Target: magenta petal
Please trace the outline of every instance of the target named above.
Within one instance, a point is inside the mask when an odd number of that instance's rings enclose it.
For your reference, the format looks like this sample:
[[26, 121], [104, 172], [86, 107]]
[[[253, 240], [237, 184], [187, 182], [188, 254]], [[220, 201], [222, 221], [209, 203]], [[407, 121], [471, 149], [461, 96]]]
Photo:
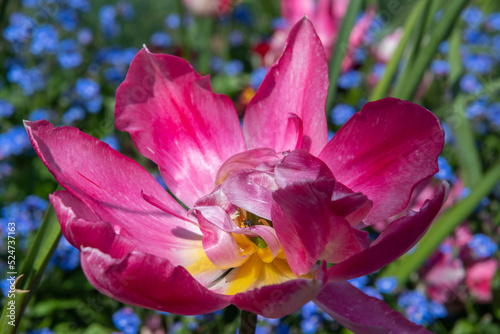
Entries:
[[240, 124], [233, 104], [227, 96], [215, 94], [211, 90], [208, 77], [200, 77], [186, 60], [177, 57], [151, 53], [146, 49], [142, 49], [132, 62], [125, 81], [118, 87], [116, 103], [116, 127], [120, 130], [129, 132], [140, 152], [158, 164], [163, 177], [169, 189], [185, 204], [189, 207], [199, 198], [213, 191], [215, 178], [219, 168], [226, 159], [239, 152], [245, 150]]
[[136, 249], [131, 243], [121, 236], [116, 234], [111, 224], [102, 221], [87, 205], [67, 191], [58, 191], [50, 196], [50, 200], [54, 208], [64, 236], [72, 245], [78, 249], [82, 247], [92, 247], [110, 255], [114, 258], [119, 258]]
[[328, 283], [320, 292], [314, 301], [320, 308], [341, 324], [351, 331], [357, 334], [417, 334], [432, 333], [423, 327], [419, 326], [405, 318], [403, 315], [389, 307], [386, 303], [376, 298], [367, 295], [357, 288], [346, 282]]
[[312, 180], [316, 180], [320, 178], [334, 180], [333, 174], [325, 163], [319, 159], [307, 152], [302, 150], [295, 150], [290, 152], [286, 152], [282, 162], [277, 165], [274, 172], [275, 174], [275, 183], [281, 188], [283, 188], [298, 181]]
[[289, 24], [294, 24], [303, 18], [304, 16], [313, 17], [315, 10], [315, 4], [314, 0], [281, 0], [280, 5], [282, 16], [287, 22]]
[[272, 149], [264, 148], [245, 151], [237, 154], [233, 156], [226, 161], [224, 163], [218, 171], [216, 179], [216, 185], [220, 184], [233, 172], [240, 169], [254, 169], [262, 171], [273, 172], [275, 165], [279, 162], [280, 156]]
[[[202, 236], [196, 223], [180, 219], [176, 216], [185, 216], [186, 212], [158, 183], [146, 170], [134, 161], [114, 150], [104, 143], [72, 127], [55, 128], [47, 121], [42, 120], [35, 122], [25, 122], [32, 143], [37, 153], [60, 184], [69, 192], [89, 207], [101, 220], [110, 223], [115, 232], [134, 244], [141, 251], [162, 257], [166, 257], [180, 248], [199, 248]], [[148, 193], [174, 212], [175, 216], [167, 213], [150, 204], [141, 195], [146, 188]]]
[[268, 318], [279, 318], [290, 314], [299, 309], [306, 303], [316, 297], [318, 293], [324, 285], [325, 276], [323, 268], [319, 268], [317, 279], [297, 279], [280, 284], [264, 286], [247, 292], [235, 294], [231, 303], [241, 309], [261, 315]]
[[341, 128], [318, 156], [329, 166], [337, 180], [355, 192], [361, 192], [373, 202], [373, 207], [364, 221], [371, 223], [383, 220], [400, 212], [406, 207], [414, 187], [421, 181], [435, 174], [438, 170], [437, 158], [443, 148], [444, 140], [444, 132], [437, 117], [427, 110], [415, 104], [392, 98], [388, 98], [368, 103]]
[[299, 276], [308, 272], [319, 259], [324, 250], [330, 235], [330, 225], [335, 218], [328, 209], [333, 183], [329, 180], [320, 180], [322, 181], [297, 182], [273, 193], [272, 217], [273, 224], [284, 251], [289, 264], [294, 274]]
[[173, 265], [167, 260], [152, 255], [139, 252], [132, 252], [119, 259], [114, 259], [96, 249], [83, 247], [81, 255], [82, 268], [91, 284], [104, 294], [127, 304], [168, 312], [185, 315], [194, 315], [212, 312], [228, 306], [230, 302], [230, 297], [214, 293], [208, 290], [200, 284], [182, 267]]
[[294, 114], [301, 119], [303, 129], [300, 147], [314, 154], [318, 154], [327, 142], [327, 130], [326, 117], [324, 113], [328, 86], [327, 63], [323, 47], [310, 21], [305, 17], [295, 25], [291, 31], [283, 54], [276, 64], [271, 67], [256, 94], [247, 107], [243, 125], [243, 131], [248, 149], [264, 147], [272, 148], [277, 152], [295, 149], [297, 142], [293, 140], [293, 136], [286, 136], [289, 112]]
[[230, 202], [234, 205], [268, 220], [271, 220], [272, 192], [278, 188], [274, 181], [274, 177], [271, 173], [252, 170], [239, 170], [232, 173], [221, 186], [223, 192], [227, 197]]
[[[198, 212], [198, 220], [203, 236], [203, 247], [207, 256], [214, 265], [220, 268], [225, 269], [233, 268], [241, 266], [245, 262], [245, 258], [239, 252], [240, 247], [239, 247], [231, 233], [219, 228], [218, 224], [213, 222], [205, 218], [202, 212], [197, 210]], [[219, 220], [227, 217], [226, 221], [221, 224], [226, 225], [230, 228], [232, 222], [224, 211], [218, 207], [210, 207], [218, 211]]]
[[408, 216], [399, 219], [389, 224], [387, 227], [371, 245], [369, 248], [329, 268], [328, 273], [329, 281], [334, 282], [341, 281], [369, 274], [385, 266], [401, 256], [414, 246], [421, 238], [428, 228], [446, 200], [449, 188], [449, 186], [445, 181], [440, 187], [434, 198], [423, 205], [419, 212], [410, 212]]

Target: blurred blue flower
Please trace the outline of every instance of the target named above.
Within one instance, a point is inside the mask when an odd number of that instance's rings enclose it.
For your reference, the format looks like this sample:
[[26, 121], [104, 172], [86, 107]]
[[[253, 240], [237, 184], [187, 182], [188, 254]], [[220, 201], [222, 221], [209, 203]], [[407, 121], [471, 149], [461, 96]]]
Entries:
[[492, 239], [484, 234], [480, 233], [474, 235], [472, 239], [467, 244], [477, 258], [485, 258], [490, 257], [497, 251], [498, 247], [496, 243], [492, 241]]
[[39, 0], [22, 0], [21, 3], [23, 7], [30, 8], [34, 8], [38, 4]]
[[79, 78], [76, 83], [75, 86], [75, 91], [79, 97], [80, 97], [85, 100], [87, 100], [91, 99], [96, 96], [100, 93], [100, 88], [99, 84], [95, 81], [91, 79], [85, 78]]
[[335, 134], [335, 132], [328, 130], [328, 141], [330, 141], [332, 139]]
[[42, 328], [40, 329], [35, 329], [29, 330], [27, 334], [54, 334], [54, 332], [48, 328]]
[[0, 117], [7, 118], [13, 115], [14, 111], [14, 106], [9, 102], [5, 100], [1, 99], [0, 100]]
[[362, 75], [360, 71], [351, 70], [341, 75], [338, 80], [338, 86], [342, 89], [348, 89], [358, 87], [361, 83], [362, 79]]
[[368, 285], [369, 280], [367, 276], [362, 276], [360, 277], [348, 280], [348, 282], [359, 289], [363, 289], [364, 288], [367, 283]]
[[233, 46], [238, 46], [242, 44], [244, 39], [244, 38], [243, 34], [239, 31], [237, 30], [233, 30], [229, 33], [228, 40], [230, 45]]
[[371, 71], [372, 75], [374, 76], [377, 81], [381, 79], [384, 74], [386, 69], [386, 65], [383, 63], [375, 63], [372, 68]]
[[15, 12], [10, 15], [9, 20], [10, 24], [4, 29], [3, 34], [4, 38], [11, 43], [16, 44], [21, 44], [28, 40], [31, 35], [31, 31], [34, 25], [32, 18], [22, 13]]
[[62, 28], [67, 31], [74, 31], [76, 28], [78, 24], [78, 14], [76, 10], [69, 8], [71, 9], [64, 9], [59, 11], [56, 16], [56, 20], [60, 23]]
[[465, 73], [467, 74], [463, 75], [461, 79], [459, 84], [462, 91], [467, 93], [474, 94], [478, 94], [482, 89], [482, 85], [479, 81], [474, 75], [470, 73]]
[[57, 57], [59, 63], [62, 68], [65, 69], [73, 68], [78, 66], [82, 63], [83, 59], [78, 47], [78, 44], [72, 39], [63, 39], [59, 44], [59, 51]]
[[480, 74], [485, 74], [491, 72], [493, 66], [493, 62], [492, 58], [488, 55], [484, 54], [477, 54], [479, 55], [472, 54], [464, 56], [463, 61], [464, 66], [468, 71], [473, 72]]
[[433, 301], [430, 301], [428, 306], [429, 310], [429, 311], [434, 318], [445, 318], [447, 315], [448, 314], [446, 309], [443, 304], [440, 303], [432, 300]]
[[4, 296], [7, 297], [9, 293], [11, 284], [11, 281], [8, 280], [8, 278], [6, 278], [0, 281], [0, 289], [1, 289]]
[[375, 282], [375, 286], [379, 292], [384, 293], [390, 293], [394, 291], [394, 290], [397, 286], [397, 281], [396, 277], [392, 276], [390, 277], [384, 277], [378, 278]]
[[490, 36], [487, 34], [479, 30], [475, 29], [464, 29], [463, 32], [463, 38], [466, 43], [471, 45], [484, 46], [488, 46], [491, 42]]
[[249, 26], [251, 26], [254, 21], [254, 19], [250, 10], [248, 6], [244, 4], [235, 7], [233, 11], [233, 16], [236, 21], [238, 21], [244, 25]]
[[492, 13], [487, 17], [486, 22], [485, 24], [488, 29], [495, 31], [500, 31], [500, 14], [499, 12], [496, 12]]
[[29, 96], [33, 94], [34, 92], [42, 90], [45, 86], [45, 81], [40, 70], [36, 66], [29, 69], [24, 68], [18, 64], [12, 64], [8, 70], [7, 75], [7, 79], [9, 82], [18, 84], [21, 88], [24, 95]]
[[331, 110], [330, 115], [331, 120], [334, 124], [338, 126], [342, 126], [349, 118], [353, 116], [356, 111], [352, 106], [345, 104], [339, 103]]
[[59, 268], [65, 272], [70, 272], [77, 268], [80, 264], [80, 260], [79, 257], [80, 253], [78, 249], [71, 245], [64, 236], [62, 236], [54, 253], [50, 261]]
[[465, 22], [471, 27], [479, 27], [483, 21], [484, 17], [482, 10], [477, 6], [469, 6], [463, 11], [461, 16], [464, 21]]
[[279, 18], [273, 18], [271, 22], [271, 29], [274, 30], [286, 30], [290, 25], [290, 23], [285, 19], [281, 17], [277, 17]]
[[367, 50], [364, 48], [356, 48], [353, 53], [353, 58], [355, 63], [360, 64], [364, 63], [367, 57]]
[[445, 133], [445, 143], [452, 144], [454, 141], [454, 136], [453, 132], [451, 128], [447, 123], [443, 122], [442, 123], [443, 129]]
[[256, 91], [259, 87], [266, 75], [268, 71], [268, 67], [263, 66], [254, 70], [250, 75], [249, 84], [252, 89]]
[[301, 332], [305, 334], [311, 334], [316, 333], [317, 330], [320, 324], [321, 319], [318, 315], [314, 315], [310, 317], [302, 320], [300, 324]]
[[27, 148], [31, 147], [30, 141], [28, 136], [24, 127], [20, 125], [17, 125], [10, 128], [4, 133], [0, 134], [0, 160], [13, 155], [17, 156], [24, 152]]
[[224, 66], [224, 61], [221, 59], [223, 58], [217, 57], [215, 56], [210, 59], [210, 65], [211, 69], [215, 72], [221, 72]]
[[89, 99], [84, 101], [84, 103], [85, 107], [88, 112], [93, 114], [98, 113], [101, 109], [102, 108], [103, 96], [100, 94], [97, 95]]
[[71, 8], [79, 10], [83, 12], [88, 12], [90, 9], [90, 4], [89, 0], [65, 0], [67, 1], [67, 5]]
[[442, 180], [447, 180], [453, 183], [456, 181], [456, 177], [453, 171], [453, 170], [447, 161], [444, 157], [439, 156], [438, 158], [438, 162], [439, 170], [434, 176], [436, 178]]
[[[16, 236], [21, 237], [19, 236], [25, 237], [32, 231], [39, 227], [46, 209], [48, 206], [48, 202], [34, 195], [30, 195], [20, 202], [14, 202], [3, 206], [1, 210], [1, 215], [2, 219], [0, 219], [2, 227], [2, 232], [7, 236], [7, 222], [15, 222]], [[23, 249], [26, 244], [20, 244]]]
[[138, 316], [134, 313], [133, 309], [129, 307], [125, 307], [113, 314], [112, 319], [113, 323], [117, 329], [121, 331], [125, 334], [135, 334], [139, 331], [139, 327], [141, 322]]
[[376, 298], [380, 300], [383, 300], [383, 296], [376, 290], [372, 287], [370, 286], [366, 286], [368, 287], [365, 287], [361, 290], [367, 295]]
[[89, 28], [83, 28], [79, 30], [77, 34], [77, 38], [78, 42], [82, 45], [88, 45], [92, 42], [93, 38], [93, 33], [91, 29]]
[[72, 106], [63, 114], [61, 120], [64, 125], [72, 125], [74, 122], [82, 120], [85, 118], [85, 111], [82, 107], [78, 106]]
[[11, 163], [7, 162], [0, 161], [0, 180], [4, 179], [12, 174], [13, 168]]
[[238, 59], [233, 59], [224, 64], [223, 68], [223, 72], [228, 76], [234, 76], [239, 74], [243, 71], [244, 67], [243, 63]]
[[318, 307], [314, 302], [310, 301], [303, 306], [302, 305], [301, 312], [301, 316], [306, 319], [309, 318], [318, 312]]
[[450, 68], [449, 63], [445, 60], [434, 60], [431, 64], [431, 69], [433, 72], [434, 73], [439, 76], [444, 76], [448, 75]]
[[52, 111], [44, 108], [40, 108], [32, 111], [29, 115], [28, 119], [31, 121], [35, 121], [43, 119], [50, 121], [54, 120], [55, 118], [55, 113]]
[[447, 54], [449, 50], [449, 43], [448, 41], [444, 41], [440, 43], [438, 47], [438, 51], [442, 54]]
[[117, 5], [117, 9], [119, 14], [126, 20], [131, 20], [135, 15], [135, 9], [133, 5], [130, 2], [126, 1], [120, 1]]
[[157, 31], [151, 35], [150, 41], [153, 46], [160, 48], [166, 48], [170, 46], [172, 42], [172, 39], [168, 33], [161, 31]]
[[101, 140], [109, 145], [109, 146], [117, 151], [120, 151], [120, 147], [117, 135], [111, 134], [101, 138]]
[[119, 24], [116, 21], [117, 12], [115, 7], [111, 5], [103, 5], [99, 10], [98, 15], [100, 24], [100, 28], [106, 38], [112, 38], [118, 35], [121, 29]]
[[175, 14], [170, 14], [166, 17], [165, 22], [165, 26], [166, 24], [167, 28], [172, 29], [174, 30], [179, 28], [181, 23], [181, 22], [180, 18], [178, 14], [174, 13]]
[[481, 97], [471, 103], [467, 106], [465, 111], [468, 118], [471, 119], [483, 116], [485, 113], [488, 106], [487, 100], [485, 98]]
[[500, 103], [498, 102], [493, 102], [493, 103], [489, 105], [486, 111], [486, 116], [489, 121], [495, 126], [500, 127]]
[[36, 27], [33, 31], [33, 37], [30, 48], [31, 53], [35, 55], [40, 55], [45, 52], [50, 54], [54, 54], [58, 48], [58, 34], [56, 29], [51, 25], [42, 25], [44, 26]]

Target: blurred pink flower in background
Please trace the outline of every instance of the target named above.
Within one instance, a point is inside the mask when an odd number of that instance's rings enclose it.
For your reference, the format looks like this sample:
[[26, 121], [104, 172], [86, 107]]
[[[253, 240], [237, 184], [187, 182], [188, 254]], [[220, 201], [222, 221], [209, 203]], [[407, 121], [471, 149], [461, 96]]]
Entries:
[[209, 16], [222, 15], [228, 12], [230, 8], [232, 0], [183, 0], [183, 4], [189, 11], [195, 15], [202, 16]]
[[[306, 16], [311, 20], [320, 39], [324, 47], [327, 58], [329, 58], [333, 50], [341, 24], [347, 10], [349, 0], [281, 0], [281, 6], [282, 16], [285, 20], [284, 26], [276, 30], [270, 42], [270, 49], [265, 56], [264, 61], [265, 65], [270, 66], [281, 55], [286, 37], [294, 24]], [[362, 45], [365, 36], [375, 15], [375, 7], [370, 7], [366, 13], [357, 21], [351, 33], [344, 60], [342, 64], [342, 71], [346, 71], [353, 66], [353, 56], [355, 49]]]
[[387, 63], [392, 57], [400, 41], [403, 34], [403, 28], [398, 28], [393, 32], [385, 37], [378, 43], [374, 43], [371, 48], [373, 54], [378, 61], [383, 63]]
[[[112, 149], [106, 144], [71, 127], [54, 128], [48, 121], [25, 122], [35, 150], [65, 190], [54, 193], [51, 199], [65, 236], [71, 244], [81, 250], [82, 267], [89, 281], [102, 293], [127, 304], [180, 314], [204, 314], [232, 305], [271, 318], [286, 316], [312, 300], [337, 321], [357, 333], [373, 333], [373, 329], [397, 332], [425, 333], [429, 331], [412, 323], [378, 299], [366, 295], [346, 281], [378, 270], [408, 251], [423, 235], [447, 198], [448, 186], [445, 182], [439, 186], [434, 198], [425, 202], [418, 212], [407, 212], [385, 228], [373, 243], [362, 228], [395, 215], [407, 208], [414, 186], [438, 172], [437, 160], [444, 143], [444, 132], [436, 115], [415, 104], [391, 98], [368, 103], [345, 124], [328, 143], [325, 107], [328, 84], [327, 63], [321, 42], [308, 19], [302, 19], [292, 29], [281, 58], [272, 66], [248, 107], [241, 127], [234, 106], [229, 98], [212, 92], [208, 78], [199, 76], [185, 60], [170, 55], [154, 54], [143, 48], [134, 59], [126, 79], [118, 89], [115, 114], [117, 128], [130, 133], [139, 151], [157, 164], [168, 188], [189, 210], [182, 206], [159, 185], [149, 173], [134, 161]], [[336, 264], [328, 269], [325, 262]]]
[[474, 297], [476, 302], [485, 303], [491, 302], [492, 298], [492, 281], [495, 274], [498, 268], [498, 260], [493, 258], [486, 260], [477, 262], [473, 264], [468, 268], [465, 281], [466, 285], [469, 290], [471, 295]]

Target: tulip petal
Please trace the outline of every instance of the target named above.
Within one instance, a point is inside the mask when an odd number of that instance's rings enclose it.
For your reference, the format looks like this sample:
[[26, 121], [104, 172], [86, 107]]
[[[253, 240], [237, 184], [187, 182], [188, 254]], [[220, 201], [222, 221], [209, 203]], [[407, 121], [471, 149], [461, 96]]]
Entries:
[[296, 311], [306, 303], [316, 297], [318, 293], [324, 285], [324, 268], [318, 268], [316, 279], [295, 279], [279, 284], [267, 285], [247, 292], [235, 294], [231, 303], [243, 310], [249, 311], [263, 316], [269, 318], [280, 318]]
[[316, 180], [321, 178], [335, 180], [329, 168], [324, 162], [307, 152], [302, 150], [292, 150], [294, 151], [284, 153], [285, 156], [282, 160], [276, 167], [274, 171], [275, 175], [275, 182], [279, 187], [283, 188], [298, 181], [312, 180]]
[[228, 306], [230, 302], [230, 297], [215, 293], [208, 290], [199, 283], [182, 267], [173, 265], [167, 260], [152, 255], [134, 251], [119, 259], [115, 259], [97, 249], [86, 247], [82, 249], [81, 258], [82, 268], [89, 282], [105, 295], [131, 305], [184, 315], [194, 315], [212, 312]]
[[234, 205], [268, 220], [271, 220], [272, 192], [278, 188], [274, 181], [274, 177], [271, 173], [253, 170], [239, 170], [232, 173], [221, 186], [223, 192], [227, 197], [230, 202]]
[[447, 198], [449, 186], [445, 181], [439, 188], [435, 196], [432, 200], [428, 200], [422, 207], [419, 212], [410, 212], [408, 216], [403, 217], [389, 224], [387, 227], [371, 245], [369, 248], [329, 268], [328, 273], [329, 281], [334, 282], [346, 280], [366, 275], [371, 273], [385, 266], [401, 256], [413, 247], [424, 234], [440, 210]]
[[302, 123], [302, 139], [299, 148], [306, 150], [317, 155], [327, 142], [327, 130], [326, 117], [324, 113], [328, 86], [327, 63], [323, 47], [310, 21], [305, 17], [295, 25], [291, 31], [282, 55], [276, 64], [271, 67], [254, 97], [250, 102], [246, 111], [243, 126], [243, 131], [248, 149], [264, 147], [272, 148], [278, 152], [295, 149], [297, 145], [297, 141], [294, 136], [286, 135], [290, 112], [298, 116]]
[[[186, 212], [158, 183], [146, 170], [131, 159], [112, 149], [106, 144], [72, 127], [55, 128], [47, 121], [42, 120], [35, 122], [25, 122], [32, 143], [37, 153], [56, 179], [64, 188], [90, 208], [101, 220], [110, 223], [114, 231], [128, 240], [144, 252], [173, 260], [171, 256], [180, 249], [200, 248], [202, 236], [196, 223], [180, 219], [177, 216], [186, 216]], [[169, 208], [176, 216], [169, 214], [148, 203], [141, 195], [144, 188], [148, 193]]]
[[319, 293], [314, 302], [324, 311], [341, 324], [351, 331], [360, 334], [419, 334], [432, 333], [423, 327], [419, 326], [405, 318], [403, 315], [389, 307], [386, 303], [376, 298], [367, 295], [359, 289], [346, 282], [328, 283]]
[[444, 132], [437, 117], [427, 110], [415, 104], [392, 98], [388, 98], [368, 103], [341, 128], [318, 156], [329, 166], [337, 180], [355, 192], [361, 192], [373, 202], [373, 207], [364, 220], [370, 224], [383, 220], [400, 212], [406, 207], [414, 187], [421, 181], [435, 174], [438, 170], [437, 158], [443, 148], [444, 140]]
[[272, 172], [279, 161], [279, 155], [272, 149], [264, 148], [245, 151], [237, 154], [225, 161], [218, 172], [216, 179], [216, 185], [219, 185], [233, 172], [240, 169], [253, 169], [263, 171]]
[[132, 62], [125, 81], [118, 87], [115, 113], [116, 117], [116, 127], [120, 130], [129, 132], [140, 152], [157, 163], [167, 186], [181, 201], [189, 207], [199, 198], [211, 192], [214, 187], [214, 182], [218, 169], [226, 159], [239, 152], [246, 150], [238, 117], [232, 101], [226, 96], [212, 93], [208, 77], [200, 77], [186, 60], [174, 56], [149, 53], [148, 49], [142, 49]]
[[314, 13], [315, 9], [315, 5], [314, 0], [281, 0], [280, 5], [282, 16], [285, 20], [286, 19], [288, 24], [293, 25], [300, 20], [305, 16], [312, 17]]

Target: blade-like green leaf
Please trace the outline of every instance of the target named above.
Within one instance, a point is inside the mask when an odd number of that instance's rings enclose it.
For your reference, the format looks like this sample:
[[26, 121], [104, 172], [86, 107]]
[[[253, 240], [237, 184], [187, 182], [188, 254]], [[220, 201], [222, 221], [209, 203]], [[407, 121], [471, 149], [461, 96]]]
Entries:
[[381, 276], [393, 276], [397, 278], [399, 284], [404, 284], [412, 273], [418, 270], [418, 269], [446, 237], [452, 233], [456, 226], [463, 222], [477, 207], [483, 198], [490, 193], [500, 179], [500, 162], [488, 170], [472, 190], [469, 196], [443, 213], [432, 225], [428, 231], [417, 245], [416, 249], [413, 253], [405, 255], [396, 261], [389, 265], [386, 269], [382, 271]]
[[[0, 328], [0, 332], [4, 334], [15, 333], [21, 319], [24, 310], [30, 299], [37, 287], [41, 277], [56, 247], [61, 236], [61, 229], [54, 210], [51, 205], [47, 210], [40, 228], [19, 273], [24, 275], [16, 287], [20, 290], [29, 291], [28, 294], [24, 292], [18, 296], [16, 293], [16, 303], [15, 326], [8, 325], [6, 328]], [[8, 300], [4, 308], [0, 320], [0, 325], [8, 322], [10, 313]]]
[[357, 13], [360, 11], [363, 0], [350, 0], [347, 10], [342, 22], [332, 56], [329, 62], [329, 89], [326, 107], [327, 114], [332, 109], [337, 90], [337, 80], [340, 74], [342, 62], [349, 47], [349, 37], [355, 22]]
[[456, 0], [451, 2], [450, 2], [443, 15], [442, 19], [434, 27], [433, 31], [427, 44], [420, 52], [411, 70], [406, 73], [403, 73], [399, 79], [394, 90], [393, 96], [404, 100], [408, 100], [412, 99], [422, 79], [424, 73], [429, 66], [441, 42], [447, 38], [462, 10], [469, 0]]
[[410, 37], [412, 35], [425, 7], [426, 0], [421, 0], [416, 3], [409, 16], [406, 25], [405, 24], [403, 35], [394, 53], [386, 66], [386, 68], [382, 77], [375, 87], [370, 97], [370, 101], [374, 101], [386, 97], [389, 88], [396, 75], [398, 67]]

